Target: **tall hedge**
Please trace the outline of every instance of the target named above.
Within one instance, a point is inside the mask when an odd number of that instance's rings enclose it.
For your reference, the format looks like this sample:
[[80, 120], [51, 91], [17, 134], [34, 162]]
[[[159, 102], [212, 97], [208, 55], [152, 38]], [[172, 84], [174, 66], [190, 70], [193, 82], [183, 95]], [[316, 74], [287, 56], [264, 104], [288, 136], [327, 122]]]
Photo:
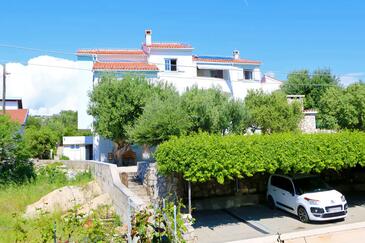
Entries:
[[278, 171], [289, 174], [308, 173], [314, 172], [318, 173], [326, 169], [340, 170], [344, 168], [355, 167], [356, 165], [365, 166], [365, 133], [359, 132], [342, 132], [333, 134], [294, 134], [290, 133], [267, 135], [254, 135], [250, 136], [234, 135], [227, 136], [209, 135], [204, 133], [172, 139], [159, 145], [155, 155], [160, 173], [165, 174], [177, 173], [182, 175], [186, 180], [194, 182], [203, 182], [214, 179], [223, 184], [225, 180], [250, 176], [256, 173], [263, 172], [274, 173]]

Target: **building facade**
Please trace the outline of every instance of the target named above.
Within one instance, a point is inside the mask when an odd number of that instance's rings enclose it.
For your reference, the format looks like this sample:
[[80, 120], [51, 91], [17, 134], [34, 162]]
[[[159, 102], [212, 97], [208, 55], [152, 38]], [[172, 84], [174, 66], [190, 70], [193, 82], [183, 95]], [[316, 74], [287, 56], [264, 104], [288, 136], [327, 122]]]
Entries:
[[[271, 77], [262, 75], [260, 68], [261, 62], [256, 60], [252, 60], [241, 57], [239, 50], [234, 50], [230, 56], [224, 57], [220, 56], [196, 55], [192, 46], [188, 44], [172, 42], [156, 42], [152, 41], [152, 30], [145, 30], [145, 37], [144, 41], [139, 49], [84, 49], [78, 50], [77, 54], [78, 60], [88, 62], [93, 71], [93, 84], [95, 85], [105, 73], [112, 73], [116, 76], [121, 78], [126, 75], [130, 74], [143, 76], [155, 82], [164, 82], [174, 85], [179, 93], [183, 93], [188, 88], [194, 86], [201, 88], [219, 87], [222, 91], [231, 95], [231, 97], [238, 99], [244, 99], [249, 90], [260, 89], [266, 92], [271, 92], [280, 88], [282, 82]], [[106, 157], [97, 151], [94, 145], [94, 153], [99, 160]], [[85, 117], [86, 111], [86, 107], [82, 107], [78, 112], [79, 116]], [[83, 126], [79, 124], [79, 128], [91, 128]], [[92, 125], [92, 117], [88, 123]], [[94, 144], [99, 143], [97, 140]]]

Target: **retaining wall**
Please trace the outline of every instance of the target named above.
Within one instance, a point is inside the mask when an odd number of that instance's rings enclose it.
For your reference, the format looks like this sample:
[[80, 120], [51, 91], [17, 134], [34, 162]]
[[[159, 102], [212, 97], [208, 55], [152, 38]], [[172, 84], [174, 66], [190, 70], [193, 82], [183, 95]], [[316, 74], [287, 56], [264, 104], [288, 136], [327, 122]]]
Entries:
[[[106, 163], [97, 161], [59, 161], [69, 168], [77, 170], [90, 170], [92, 174], [95, 178], [104, 193], [108, 193], [112, 200], [115, 209], [117, 214], [121, 217], [123, 223], [128, 224], [128, 199], [130, 199], [130, 203], [131, 213], [144, 207], [144, 204], [142, 200], [121, 183], [118, 170], [115, 164]], [[36, 165], [51, 163], [56, 161], [44, 160], [39, 161], [35, 161]]]

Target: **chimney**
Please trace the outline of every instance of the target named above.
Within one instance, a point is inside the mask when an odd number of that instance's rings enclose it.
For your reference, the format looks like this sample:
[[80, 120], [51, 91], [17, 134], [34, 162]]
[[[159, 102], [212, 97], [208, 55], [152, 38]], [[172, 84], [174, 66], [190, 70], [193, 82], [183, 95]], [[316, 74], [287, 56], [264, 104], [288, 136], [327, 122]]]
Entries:
[[233, 58], [236, 60], [240, 59], [240, 54], [239, 50], [234, 50], [233, 53]]
[[152, 30], [148, 29], [146, 30], [145, 31], [145, 43], [147, 46], [152, 44]]

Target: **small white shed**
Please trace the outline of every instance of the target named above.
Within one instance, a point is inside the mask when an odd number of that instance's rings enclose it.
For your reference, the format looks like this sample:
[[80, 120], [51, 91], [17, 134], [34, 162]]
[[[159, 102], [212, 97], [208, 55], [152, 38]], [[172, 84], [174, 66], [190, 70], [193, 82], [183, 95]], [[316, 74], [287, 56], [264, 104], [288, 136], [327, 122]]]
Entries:
[[67, 157], [71, 160], [92, 160], [93, 156], [93, 137], [91, 136], [64, 136], [63, 139], [63, 150], [62, 154]]

